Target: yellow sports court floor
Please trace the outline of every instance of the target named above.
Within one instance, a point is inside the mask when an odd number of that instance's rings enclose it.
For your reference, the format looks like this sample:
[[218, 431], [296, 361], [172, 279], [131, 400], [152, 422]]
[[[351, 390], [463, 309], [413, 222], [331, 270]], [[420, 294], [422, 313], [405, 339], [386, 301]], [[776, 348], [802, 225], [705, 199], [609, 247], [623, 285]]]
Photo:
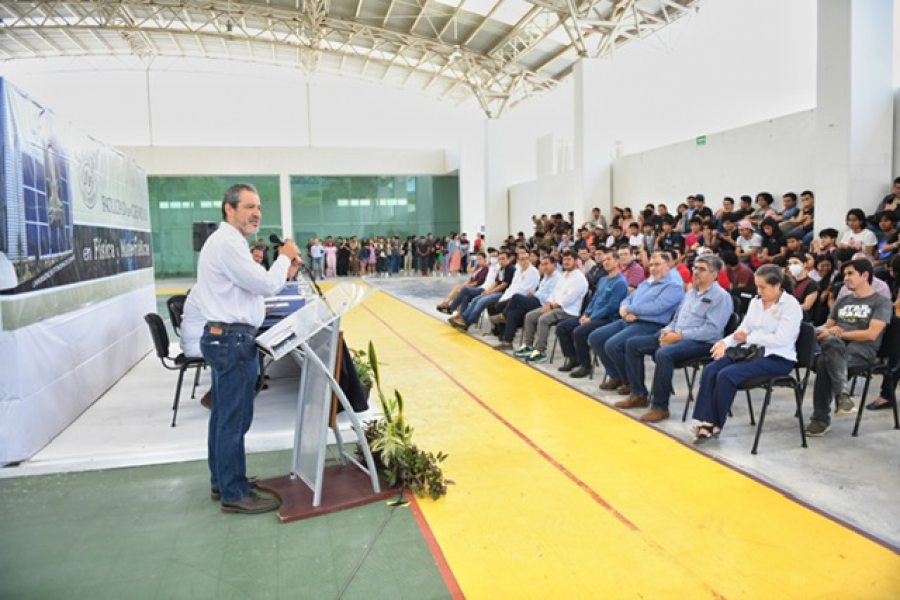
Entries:
[[441, 501], [419, 500], [418, 508], [433, 537], [450, 589], [471, 598], [575, 597], [720, 598], [900, 598], [900, 557], [895, 551], [692, 449], [689, 445], [634, 420], [380, 291], [343, 319], [348, 343], [361, 348], [371, 339], [376, 345], [387, 389], [398, 388], [407, 400], [407, 415], [421, 447], [449, 453], [444, 472], [455, 482]]

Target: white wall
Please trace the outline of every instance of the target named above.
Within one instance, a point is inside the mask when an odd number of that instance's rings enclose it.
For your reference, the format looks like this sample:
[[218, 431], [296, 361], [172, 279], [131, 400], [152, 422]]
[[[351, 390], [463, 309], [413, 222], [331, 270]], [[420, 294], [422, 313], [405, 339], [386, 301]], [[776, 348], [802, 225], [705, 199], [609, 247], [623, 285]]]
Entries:
[[[182, 173], [403, 174], [443, 174], [460, 170], [461, 230], [475, 234], [485, 222], [485, 116], [469, 104], [460, 107], [418, 93], [324, 73], [308, 78], [298, 70], [224, 61], [157, 57], [148, 69], [135, 57], [81, 57], [60, 59], [23, 60], [0, 63], [0, 74], [86, 131], [128, 151], [144, 163], [150, 173]], [[243, 166], [235, 166], [235, 160], [246, 161]]]
[[612, 174], [614, 203], [619, 206], [629, 206], [636, 210], [648, 203], [666, 203], [671, 210], [689, 194], [704, 193], [709, 206], [717, 208], [723, 196], [738, 197], [743, 194], [754, 195], [762, 191], [770, 191], [778, 200], [783, 192], [792, 191], [799, 194], [803, 189], [814, 188], [815, 171], [814, 164], [815, 111], [810, 110], [707, 136], [706, 145], [698, 145], [694, 139], [652, 150], [622, 157], [614, 161]]
[[560, 213], [567, 214], [572, 208], [571, 201], [576, 183], [574, 173], [570, 172], [546, 176], [534, 181], [515, 185], [509, 188], [508, 204], [510, 219], [509, 232], [515, 233], [523, 230], [528, 237], [533, 232], [532, 215]]

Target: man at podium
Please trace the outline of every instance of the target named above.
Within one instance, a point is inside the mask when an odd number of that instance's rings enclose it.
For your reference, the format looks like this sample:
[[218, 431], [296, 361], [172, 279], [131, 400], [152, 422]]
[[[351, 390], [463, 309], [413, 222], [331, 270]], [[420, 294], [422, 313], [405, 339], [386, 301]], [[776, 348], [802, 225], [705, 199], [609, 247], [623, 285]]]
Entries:
[[206, 240], [199, 257], [196, 284], [189, 295], [198, 307], [205, 323], [200, 345], [203, 357], [211, 367], [213, 400], [208, 433], [208, 461], [211, 477], [211, 497], [221, 501], [222, 512], [251, 514], [271, 511], [278, 507], [277, 500], [260, 496], [251, 490], [247, 479], [244, 437], [252, 422], [255, 390], [258, 374], [258, 364], [255, 335], [265, 316], [264, 297], [277, 294], [299, 267], [299, 249], [292, 240], [286, 240], [269, 270], [254, 261], [246, 238], [258, 232], [261, 216], [260, 198], [254, 186], [247, 184], [235, 184], [226, 191], [222, 203], [223, 224]]

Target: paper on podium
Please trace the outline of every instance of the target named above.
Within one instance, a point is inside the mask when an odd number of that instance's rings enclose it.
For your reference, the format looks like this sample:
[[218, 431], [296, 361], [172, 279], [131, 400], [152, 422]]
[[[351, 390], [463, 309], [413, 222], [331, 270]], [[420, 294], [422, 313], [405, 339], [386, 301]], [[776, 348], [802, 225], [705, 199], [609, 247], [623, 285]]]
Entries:
[[310, 296], [305, 305], [256, 338], [257, 345], [267, 354], [277, 361], [335, 320], [368, 298], [375, 290], [371, 286], [347, 282], [341, 282], [320, 296]]

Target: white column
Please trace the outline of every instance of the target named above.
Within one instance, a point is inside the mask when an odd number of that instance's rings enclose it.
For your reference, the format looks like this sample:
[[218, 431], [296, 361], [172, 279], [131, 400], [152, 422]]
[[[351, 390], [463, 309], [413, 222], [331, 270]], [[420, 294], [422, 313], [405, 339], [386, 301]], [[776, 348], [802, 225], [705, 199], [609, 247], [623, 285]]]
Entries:
[[486, 119], [484, 127], [485, 200], [484, 205], [485, 216], [484, 223], [487, 245], [496, 246], [510, 233], [509, 220], [508, 184], [506, 176], [503, 170], [503, 162], [497, 151], [499, 145], [498, 138], [501, 133], [499, 121], [492, 119]]
[[845, 214], [850, 208], [860, 207], [868, 214], [873, 212], [877, 203], [890, 189], [892, 180], [893, 126], [894, 97], [892, 64], [893, 38], [893, 0], [819, 0], [817, 34], [818, 39], [815, 190], [817, 196], [815, 221], [817, 232], [824, 228], [845, 229]]
[[290, 186], [290, 175], [282, 173], [279, 178], [280, 214], [281, 214], [282, 234], [283, 239], [294, 237], [292, 219], [291, 189]]
[[576, 224], [582, 223], [589, 217], [591, 209], [597, 205], [609, 219], [612, 211], [612, 153], [615, 143], [604, 129], [603, 121], [611, 117], [604, 108], [604, 94], [616, 93], [615, 90], [604, 89], [603, 72], [608, 64], [601, 59], [582, 59], [574, 65], [575, 90], [574, 97], [574, 146], [575, 196], [573, 202]]
[[470, 240], [474, 240], [477, 233], [481, 232], [486, 222], [486, 213], [487, 169], [485, 148], [486, 142], [486, 128], [479, 122], [461, 133], [458, 160], [460, 207], [460, 233], [466, 232]]

